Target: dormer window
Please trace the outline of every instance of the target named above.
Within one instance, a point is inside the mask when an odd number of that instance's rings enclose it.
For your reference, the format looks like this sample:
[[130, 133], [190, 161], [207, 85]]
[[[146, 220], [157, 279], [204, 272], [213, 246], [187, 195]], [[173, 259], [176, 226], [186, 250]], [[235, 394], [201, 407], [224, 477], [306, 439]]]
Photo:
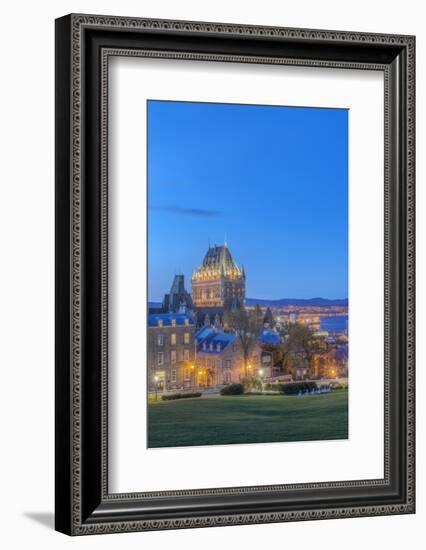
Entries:
[[217, 352], [220, 352], [221, 348], [220, 349], [220, 344], [217, 344], [216, 348]]
[[206, 342], [204, 342], [203, 345], [203, 350], [206, 350], [207, 348]]
[[176, 325], [176, 319], [172, 319], [171, 322], [172, 327], [175, 327]]
[[210, 351], [213, 351], [213, 343], [210, 343]]
[[157, 323], [159, 328], [163, 327], [163, 320], [159, 319]]

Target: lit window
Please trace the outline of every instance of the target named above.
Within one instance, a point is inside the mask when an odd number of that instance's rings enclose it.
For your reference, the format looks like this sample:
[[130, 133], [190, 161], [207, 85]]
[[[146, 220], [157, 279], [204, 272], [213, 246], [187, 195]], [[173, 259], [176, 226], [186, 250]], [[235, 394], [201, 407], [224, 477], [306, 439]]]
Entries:
[[184, 332], [184, 344], [189, 344], [190, 342], [190, 335], [187, 331], [185, 334]]
[[171, 382], [175, 383], [176, 381], [176, 369], [172, 369], [171, 372]]
[[158, 346], [163, 346], [164, 344], [164, 336], [163, 334], [159, 334], [158, 337], [157, 342]]
[[185, 318], [184, 323], [187, 327], [189, 324], [189, 319], [187, 318]]
[[159, 318], [157, 325], [158, 323], [158, 327], [161, 327], [159, 328], [163, 327], [163, 321], [160, 319]]
[[164, 353], [162, 352], [158, 352], [158, 365], [163, 365], [164, 363]]
[[186, 349], [184, 351], [184, 360], [187, 361], [189, 360], [189, 351], [190, 350]]
[[171, 335], [171, 345], [176, 345], [176, 335], [177, 334], [173, 333]]
[[171, 363], [174, 364], [176, 363], [177, 359], [177, 357], [176, 350], [172, 350], [171, 353]]
[[176, 325], [176, 319], [172, 319], [171, 322], [172, 327], [175, 327]]

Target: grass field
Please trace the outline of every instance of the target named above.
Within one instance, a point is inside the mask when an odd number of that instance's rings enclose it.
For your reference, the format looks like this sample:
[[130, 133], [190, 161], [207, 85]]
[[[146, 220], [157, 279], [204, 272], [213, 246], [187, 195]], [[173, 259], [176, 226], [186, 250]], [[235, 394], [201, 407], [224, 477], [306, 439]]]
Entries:
[[348, 391], [338, 391], [333, 393], [300, 397], [295, 396], [269, 395], [251, 396], [247, 395], [150, 402], [148, 406], [148, 447], [163, 447], [252, 443], [344, 439], [348, 438]]

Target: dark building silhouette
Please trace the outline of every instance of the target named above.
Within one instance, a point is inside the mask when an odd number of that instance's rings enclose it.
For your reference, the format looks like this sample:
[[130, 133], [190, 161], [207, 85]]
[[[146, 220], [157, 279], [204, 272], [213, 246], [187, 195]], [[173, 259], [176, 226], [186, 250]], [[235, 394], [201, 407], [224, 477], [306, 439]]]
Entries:
[[190, 294], [185, 290], [184, 279], [184, 274], [175, 275], [175, 276], [169, 293], [164, 296], [162, 307], [162, 312], [180, 312], [191, 311], [193, 308], [193, 303]]

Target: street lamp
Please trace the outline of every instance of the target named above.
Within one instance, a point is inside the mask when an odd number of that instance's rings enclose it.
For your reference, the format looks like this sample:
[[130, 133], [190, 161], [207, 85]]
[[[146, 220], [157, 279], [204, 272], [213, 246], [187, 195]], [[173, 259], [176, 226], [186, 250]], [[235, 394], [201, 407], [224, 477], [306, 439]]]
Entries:
[[259, 369], [258, 373], [259, 373], [260, 380], [261, 384], [261, 390], [263, 394], [263, 379], [262, 377], [264, 373], [263, 369]]
[[192, 364], [190, 368], [191, 368], [191, 374], [192, 386], [194, 389], [195, 385], [195, 366]]
[[157, 402], [158, 398], [158, 379], [159, 379], [157, 375], [154, 376], [155, 388], [155, 399]]

